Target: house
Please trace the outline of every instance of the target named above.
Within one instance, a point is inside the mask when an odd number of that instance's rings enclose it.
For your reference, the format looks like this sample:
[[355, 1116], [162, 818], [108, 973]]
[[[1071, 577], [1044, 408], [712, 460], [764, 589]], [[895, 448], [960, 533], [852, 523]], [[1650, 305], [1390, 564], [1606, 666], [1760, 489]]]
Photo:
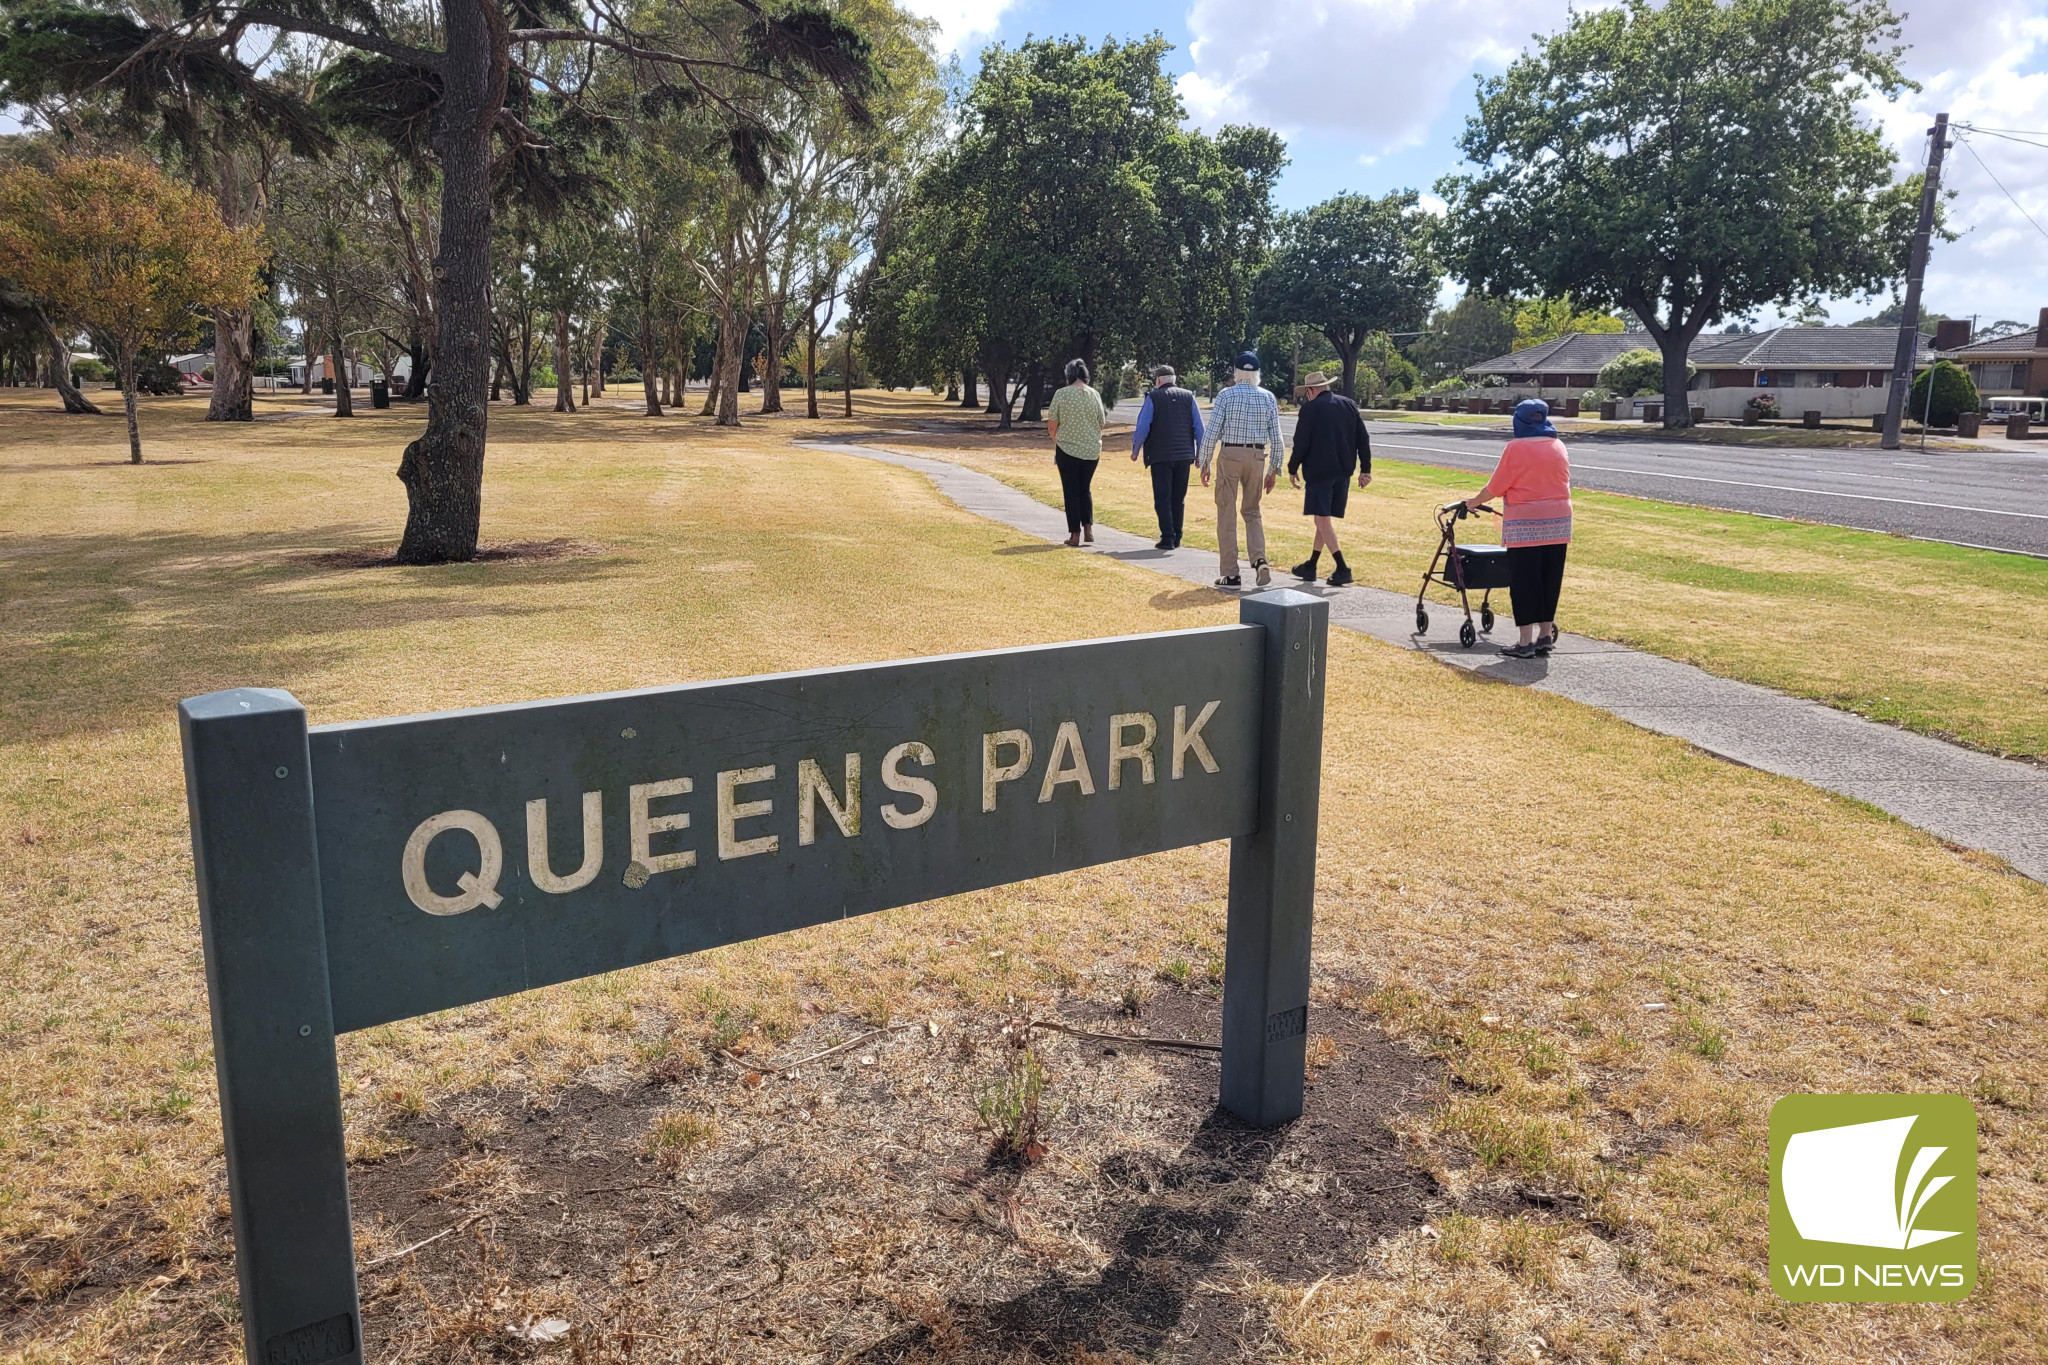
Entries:
[[[375, 367], [356, 359], [349, 362], [352, 388], [365, 388], [372, 380], [381, 377], [381, 372]], [[315, 358], [312, 373], [312, 383], [316, 387], [332, 374], [330, 357], [324, 354]], [[306, 384], [306, 362], [302, 357], [289, 362], [290, 385], [302, 387]], [[407, 365], [402, 363], [394, 368], [401, 370], [399, 377], [402, 381]]]
[[[1861, 418], [1883, 413], [1898, 339], [1895, 329], [1842, 327], [1785, 327], [1759, 333], [1702, 335], [1694, 340], [1688, 358], [1696, 371], [1690, 385], [1694, 405], [1716, 420], [1740, 418], [1753, 397], [1772, 394], [1785, 415], [1817, 410], [1826, 418]], [[1599, 370], [1627, 350], [1656, 348], [1644, 333], [1615, 334], [1574, 334], [1466, 368], [1462, 373], [1473, 382], [1504, 381], [1511, 394], [1557, 399], [1578, 396], [1596, 383]], [[1923, 337], [1915, 368], [1932, 361], [1934, 349]]]
[[2036, 328], [1993, 339], [1969, 342], [1943, 349], [1943, 358], [1966, 367], [1981, 396], [1988, 398], [1999, 396], [2048, 397], [2048, 308], [2041, 309]]
[[211, 382], [204, 373], [214, 364], [214, 355], [210, 352], [170, 355], [167, 362], [179, 371], [185, 384], [205, 386]]

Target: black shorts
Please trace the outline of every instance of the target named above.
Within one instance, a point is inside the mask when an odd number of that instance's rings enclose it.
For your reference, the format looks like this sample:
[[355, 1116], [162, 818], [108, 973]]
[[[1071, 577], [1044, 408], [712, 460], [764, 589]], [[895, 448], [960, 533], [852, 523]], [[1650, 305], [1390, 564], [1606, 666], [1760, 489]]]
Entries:
[[1348, 476], [1340, 476], [1334, 479], [1320, 480], [1311, 479], [1305, 483], [1304, 516], [1326, 516], [1343, 519], [1347, 505], [1350, 480]]

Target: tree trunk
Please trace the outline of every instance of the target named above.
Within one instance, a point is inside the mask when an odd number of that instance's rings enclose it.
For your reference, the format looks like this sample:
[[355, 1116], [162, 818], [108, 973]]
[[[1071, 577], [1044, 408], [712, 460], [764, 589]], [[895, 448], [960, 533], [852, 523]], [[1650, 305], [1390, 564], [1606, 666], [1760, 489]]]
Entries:
[[1362, 340], [1353, 340], [1348, 345], [1332, 337], [1331, 343], [1338, 353], [1341, 361], [1341, 394], [1357, 402], [1355, 387], [1358, 356], [1362, 346]]
[[1665, 334], [1660, 344], [1662, 359], [1662, 390], [1665, 398], [1662, 427], [1668, 430], [1686, 429], [1691, 425], [1690, 402], [1687, 369], [1687, 355], [1692, 337], [1681, 328], [1675, 328]]
[[310, 323], [306, 323], [304, 331], [305, 363], [304, 379], [301, 392], [308, 397], [313, 393], [315, 380], [314, 371], [318, 356], [317, 345], [312, 332]]
[[843, 416], [849, 419], [854, 416], [853, 387], [853, 352], [854, 330], [850, 314], [845, 325], [845, 335], [843, 375]]
[[205, 421], [253, 421], [253, 312], [248, 308], [215, 308], [213, 312], [215, 328], [215, 351], [213, 388]]
[[721, 324], [728, 334], [728, 339], [722, 350], [722, 369], [716, 423], [720, 426], [740, 426], [738, 394], [743, 391], [744, 369], [745, 332], [737, 317], [728, 312]]
[[140, 465], [143, 461], [139, 437], [137, 386], [137, 359], [133, 347], [122, 347], [117, 355], [118, 374], [123, 396], [129, 443], [131, 464]]
[[431, 353], [417, 332], [410, 334], [408, 344], [409, 372], [403, 399], [409, 402], [417, 401], [424, 397], [431, 370]]
[[714, 352], [710, 373], [708, 377], [706, 398], [698, 416], [715, 416], [718, 411], [719, 398], [725, 367], [725, 359], [729, 333], [722, 313], [715, 327], [713, 342]]
[[760, 411], [764, 414], [783, 412], [783, 405], [781, 392], [782, 350], [787, 338], [782, 326], [779, 311], [771, 308], [765, 324], [766, 346], [762, 355], [763, 401]]
[[964, 409], [972, 410], [981, 406], [978, 394], [977, 382], [978, 378], [976, 370], [971, 366], [965, 366], [960, 370], [960, 406]]
[[601, 315], [594, 330], [591, 359], [592, 391], [601, 397], [605, 391], [604, 344], [608, 330], [608, 317]]
[[1043, 401], [1042, 388], [1043, 364], [1034, 360], [1027, 368], [1024, 408], [1019, 419], [1025, 422], [1041, 422]]
[[806, 360], [806, 371], [807, 419], [817, 420], [820, 416], [817, 385], [817, 332], [815, 326], [807, 329]]
[[640, 319], [639, 334], [640, 366], [645, 402], [645, 416], [660, 417], [663, 411], [657, 386], [662, 362], [656, 345], [654, 324], [651, 315], [652, 304], [651, 287], [643, 282], [640, 292]]
[[397, 557], [400, 563], [419, 564], [473, 560], [478, 540], [488, 409], [485, 403], [490, 370], [488, 282], [491, 238], [490, 131], [502, 104], [507, 67], [507, 25], [501, 11], [484, 0], [450, 0], [442, 7], [446, 54], [440, 71], [441, 101], [434, 114], [433, 141], [442, 172], [441, 238], [434, 269], [437, 281], [435, 377], [428, 390], [429, 413], [426, 431], [406, 448], [397, 473], [408, 491], [409, 515]]
[[554, 312], [555, 342], [556, 397], [555, 412], [576, 412], [568, 313], [559, 309]]
[[343, 352], [341, 339], [336, 337], [330, 348], [330, 368], [334, 375], [335, 387], [335, 404], [334, 415], [338, 417], [353, 417], [350, 367]]
[[83, 395], [72, 383], [70, 377], [70, 350], [40, 305], [36, 305], [35, 312], [44, 336], [44, 342], [50, 353], [52, 382], [59, 394], [66, 413], [77, 415], [103, 415], [100, 409]]

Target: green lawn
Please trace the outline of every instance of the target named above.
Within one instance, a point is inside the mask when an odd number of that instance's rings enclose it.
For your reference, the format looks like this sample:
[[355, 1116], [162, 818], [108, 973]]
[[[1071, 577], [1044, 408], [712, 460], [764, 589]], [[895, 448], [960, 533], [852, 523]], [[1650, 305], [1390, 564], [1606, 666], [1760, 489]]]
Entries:
[[[1560, 619], [1566, 629], [1632, 646], [1988, 751], [2033, 757], [2048, 753], [2048, 562], [1871, 533], [1581, 491]], [[1481, 487], [1479, 475], [1379, 458], [1370, 491], [1353, 493], [1343, 535], [1351, 565], [1361, 582], [1413, 593], [1437, 539], [1431, 509]], [[891, 442], [972, 463], [1051, 504], [1060, 498], [1055, 472], [1036, 432], [1028, 439], [957, 438]], [[1102, 522], [1149, 536], [1157, 533], [1145, 474], [1125, 459], [1111, 459], [1094, 485]], [[1276, 565], [1305, 557], [1311, 529], [1284, 478], [1269, 498], [1268, 530]], [[1197, 484], [1190, 487], [1187, 544], [1214, 547], [1215, 514], [1211, 495]]]

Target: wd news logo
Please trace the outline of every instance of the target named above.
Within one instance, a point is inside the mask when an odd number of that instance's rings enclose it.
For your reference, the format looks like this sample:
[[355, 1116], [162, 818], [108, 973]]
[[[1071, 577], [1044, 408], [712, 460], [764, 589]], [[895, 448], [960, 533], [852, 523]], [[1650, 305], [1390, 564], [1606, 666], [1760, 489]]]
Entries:
[[1776, 1103], [1770, 1115], [1770, 1279], [1781, 1298], [1799, 1302], [1939, 1302], [1963, 1299], [1977, 1278], [1977, 1117], [1965, 1097], [1941, 1095], [1790, 1095]]

